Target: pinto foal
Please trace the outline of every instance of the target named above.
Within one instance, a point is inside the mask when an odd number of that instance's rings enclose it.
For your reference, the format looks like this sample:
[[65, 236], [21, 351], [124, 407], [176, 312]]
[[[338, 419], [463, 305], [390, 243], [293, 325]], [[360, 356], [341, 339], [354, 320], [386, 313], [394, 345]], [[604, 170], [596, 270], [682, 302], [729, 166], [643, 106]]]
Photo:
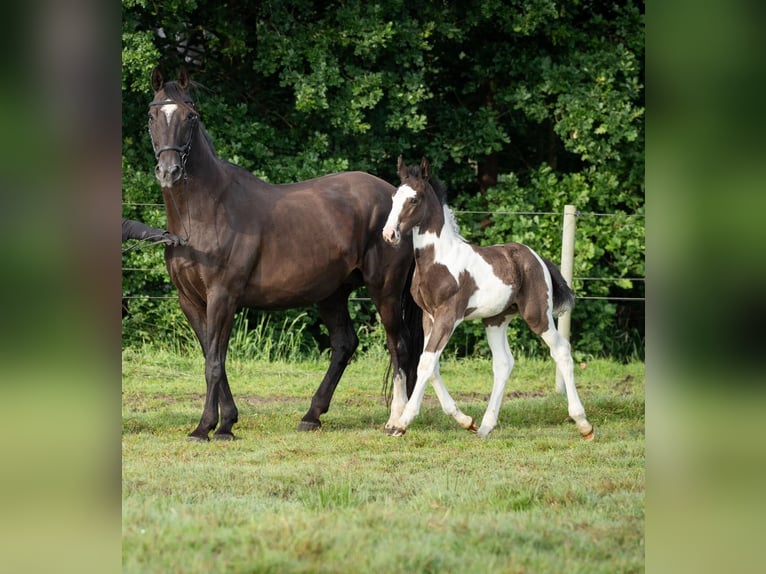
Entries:
[[[496, 426], [505, 386], [514, 364], [507, 338], [507, 326], [517, 313], [548, 346], [564, 382], [569, 414], [586, 440], [594, 439], [594, 428], [587, 420], [575, 387], [573, 362], [568, 341], [557, 331], [553, 317], [573, 307], [574, 296], [558, 269], [525, 245], [514, 243], [484, 247], [470, 245], [459, 234], [456, 222], [442, 195], [438, 195], [430, 183], [430, 166], [424, 158], [419, 168], [405, 166], [400, 155], [398, 162], [398, 173], [402, 182], [393, 197], [393, 205], [383, 230], [385, 240], [396, 246], [404, 235], [411, 231], [416, 263], [411, 292], [416, 302], [422, 308], [425, 345], [417, 369], [417, 382], [407, 403], [403, 381], [395, 381], [390, 416], [386, 429], [391, 436], [401, 436], [419, 412], [427, 382], [431, 381], [444, 412], [453, 416], [462, 427], [484, 437]], [[492, 354], [494, 382], [487, 410], [478, 429], [473, 419], [461, 412], [448, 392], [439, 374], [439, 357], [456, 327], [465, 319], [482, 319]]]

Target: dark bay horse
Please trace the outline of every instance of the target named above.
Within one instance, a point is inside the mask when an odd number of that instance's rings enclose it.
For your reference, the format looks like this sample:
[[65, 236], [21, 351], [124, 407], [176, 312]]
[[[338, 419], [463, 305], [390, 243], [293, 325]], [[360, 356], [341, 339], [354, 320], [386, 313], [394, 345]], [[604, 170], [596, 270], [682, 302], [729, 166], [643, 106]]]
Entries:
[[266, 183], [245, 170], [218, 158], [189, 94], [190, 80], [183, 69], [177, 80], [166, 82], [157, 68], [150, 78], [155, 95], [149, 106], [149, 130], [156, 159], [156, 176], [162, 187], [168, 230], [186, 242], [182, 245], [166, 247], [165, 258], [170, 278], [178, 290], [180, 305], [200, 342], [205, 360], [206, 397], [200, 422], [188, 437], [205, 441], [213, 428], [215, 439], [233, 439], [232, 427], [239, 417], [226, 374], [225, 363], [235, 312], [244, 306], [269, 311], [317, 304], [321, 319], [328, 328], [331, 347], [331, 363], [298, 427], [302, 431], [321, 427], [320, 415], [328, 411], [335, 388], [359, 342], [348, 313], [348, 298], [353, 289], [365, 284], [385, 326], [394, 384], [414, 385], [422, 326], [419, 309], [412, 301], [408, 289], [413, 267], [412, 250], [396, 249], [385, 242], [380, 233], [391, 206], [393, 186], [369, 174], [358, 172], [340, 173], [280, 186]]
[[[484, 247], [470, 245], [460, 236], [454, 216], [446, 204], [444, 190], [437, 194], [430, 181], [430, 166], [424, 158], [419, 167], [407, 167], [399, 156], [398, 173], [402, 183], [394, 195], [392, 208], [383, 230], [384, 238], [393, 245], [399, 244], [405, 236], [410, 237], [415, 254], [416, 268], [411, 287], [414, 298], [423, 311], [424, 348], [417, 369], [417, 383], [405, 404], [405, 388], [395, 385], [390, 418], [386, 428], [392, 436], [401, 436], [419, 412], [427, 381], [431, 381], [444, 412], [453, 416], [461, 426], [484, 437], [496, 426], [505, 385], [515, 363], [507, 339], [507, 328], [514, 315], [519, 314], [532, 330], [545, 341], [563, 379], [568, 400], [568, 412], [586, 441], [594, 438], [594, 427], [588, 422], [574, 384], [574, 371], [569, 342], [557, 331], [553, 316], [572, 308], [575, 296], [557, 268], [525, 245], [514, 243]], [[492, 354], [494, 382], [487, 410], [478, 429], [472, 418], [461, 412], [448, 392], [439, 374], [439, 358], [454, 330], [462, 321], [482, 318]]]

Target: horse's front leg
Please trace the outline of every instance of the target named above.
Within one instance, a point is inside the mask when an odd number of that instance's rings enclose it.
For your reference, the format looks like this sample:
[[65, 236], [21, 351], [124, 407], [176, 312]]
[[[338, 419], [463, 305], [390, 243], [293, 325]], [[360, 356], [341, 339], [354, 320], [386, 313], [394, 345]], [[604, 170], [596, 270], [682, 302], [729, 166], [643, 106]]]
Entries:
[[488, 405], [477, 433], [481, 437], [486, 437], [496, 426], [503, 397], [505, 386], [514, 366], [514, 359], [509, 347], [507, 335], [507, 329], [511, 317], [507, 317], [500, 325], [495, 325], [485, 322], [485, 330], [492, 356], [493, 370], [493, 386]]
[[[179, 296], [179, 304], [196, 335], [200, 344], [207, 364], [208, 351], [207, 320], [206, 307], [204, 303], [188, 297], [184, 291], [180, 289]], [[189, 440], [202, 441], [209, 441], [208, 434], [218, 423], [218, 409], [217, 390], [211, 386], [211, 381], [206, 372], [206, 392], [202, 415], [197, 426], [188, 436]]]
[[477, 433], [478, 429], [477, 425], [472, 417], [463, 413], [449, 393], [441, 377], [438, 363], [437, 362], [431, 382], [444, 413], [453, 417], [461, 427], [471, 432]]
[[380, 314], [381, 322], [384, 326], [387, 339], [386, 343], [391, 362], [392, 380], [392, 395], [390, 407], [390, 416], [384, 428], [388, 431], [401, 416], [407, 400], [407, 380], [406, 369], [410, 361], [415, 361], [418, 357], [411, 357], [408, 342], [411, 336], [408, 331], [408, 326], [403, 324], [401, 317], [401, 304], [398, 298], [391, 296], [386, 298], [382, 297], [373, 289], [369, 288], [373, 300]]
[[[238, 411], [228, 381], [225, 364], [236, 308], [236, 303], [226, 290], [209, 294], [207, 311], [208, 333], [208, 348], [205, 358], [206, 379], [208, 383], [208, 388], [212, 390], [210, 409], [217, 419], [217, 407], [220, 402], [220, 424], [213, 437], [216, 440], [233, 440], [232, 426], [238, 421]], [[206, 410], [208, 405], [206, 401]]]
[[179, 300], [182, 308], [200, 341], [205, 361], [206, 394], [201, 418], [196, 428], [188, 435], [190, 440], [205, 441], [209, 440], [209, 434], [219, 423], [219, 403], [222, 417], [221, 425], [213, 438], [220, 439], [232, 439], [231, 426], [237, 421], [238, 413], [229, 386], [225, 369], [226, 352], [233, 322], [234, 308], [228, 297], [208, 297], [207, 306], [196, 304], [182, 295]]
[[[396, 386], [397, 381], [394, 379], [393, 395], [390, 416], [388, 421], [385, 426], [386, 433], [392, 436], [402, 436], [406, 430], [406, 426], [402, 427], [400, 422], [405, 408], [408, 402], [408, 398], [403, 383], [399, 382], [399, 387]], [[424, 336], [424, 346], [419, 357], [418, 362], [416, 381], [412, 393], [409, 398], [411, 401], [416, 395], [416, 391], [420, 391], [421, 401], [425, 389], [426, 383], [422, 382], [420, 390], [417, 383], [426, 377], [425, 382], [431, 374], [426, 374], [426, 366], [421, 367], [423, 353], [427, 347], [433, 327], [433, 318], [428, 314], [423, 312], [422, 319], [422, 324]]]
[[427, 384], [438, 372], [438, 364], [439, 358], [451, 335], [459, 321], [454, 321], [454, 314], [450, 313], [446, 315], [434, 317], [424, 311], [423, 318], [423, 326], [425, 338], [424, 350], [420, 357], [417, 372], [417, 379], [412, 394], [406, 404], [401, 416], [387, 432], [392, 436], [402, 436], [409, 425], [419, 413]]

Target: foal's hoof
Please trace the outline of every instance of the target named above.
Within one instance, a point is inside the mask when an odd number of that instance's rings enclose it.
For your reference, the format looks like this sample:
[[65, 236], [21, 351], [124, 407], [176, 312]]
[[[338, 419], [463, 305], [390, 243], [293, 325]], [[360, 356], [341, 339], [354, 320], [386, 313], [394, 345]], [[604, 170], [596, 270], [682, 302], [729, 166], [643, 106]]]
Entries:
[[297, 431], [307, 432], [312, 431], [318, 431], [321, 427], [321, 422], [304, 421], [302, 420], [297, 427]]
[[386, 429], [386, 431], [389, 436], [395, 437], [399, 437], [404, 435], [406, 431], [406, 429], [399, 428], [395, 427], [393, 427]]
[[228, 432], [230, 433], [215, 433], [213, 436], [213, 440], [220, 441], [235, 441], [235, 437], [232, 433]]
[[595, 430], [593, 426], [591, 425], [590, 431], [585, 432], [581, 432], [581, 434], [585, 441], [590, 442], [594, 440], [595, 436]]

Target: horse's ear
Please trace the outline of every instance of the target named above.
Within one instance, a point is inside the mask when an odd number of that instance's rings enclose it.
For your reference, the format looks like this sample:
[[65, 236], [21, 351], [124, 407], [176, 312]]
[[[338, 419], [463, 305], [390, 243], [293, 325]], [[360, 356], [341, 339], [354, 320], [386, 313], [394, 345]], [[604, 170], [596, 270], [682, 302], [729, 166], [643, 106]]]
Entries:
[[178, 82], [179, 86], [182, 90], [186, 91], [190, 83], [188, 73], [185, 66], [181, 66], [179, 71]]
[[397, 159], [397, 171], [400, 178], [403, 181], [408, 175], [407, 167], [406, 166], [401, 155]]
[[164, 79], [159, 67], [155, 67], [151, 74], [151, 85], [154, 91], [157, 92], [164, 86]]
[[421, 162], [420, 171], [421, 178], [426, 181], [430, 179], [430, 166], [426, 158], [424, 157]]

